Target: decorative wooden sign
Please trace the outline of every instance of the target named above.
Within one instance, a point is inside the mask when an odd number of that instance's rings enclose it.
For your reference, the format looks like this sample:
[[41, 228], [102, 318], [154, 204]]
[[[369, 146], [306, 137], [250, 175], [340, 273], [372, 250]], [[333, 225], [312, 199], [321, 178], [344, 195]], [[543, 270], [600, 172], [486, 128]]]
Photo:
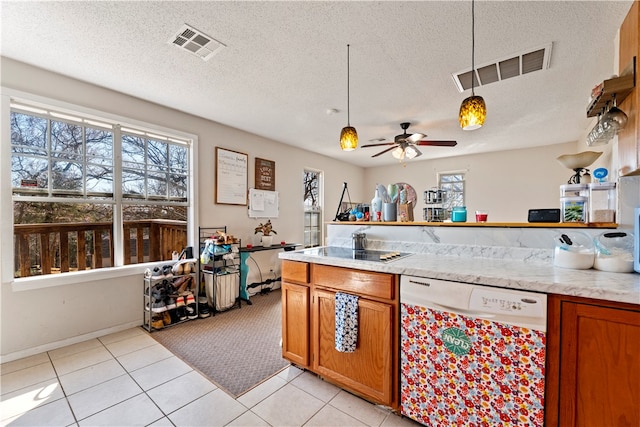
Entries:
[[255, 189], [262, 190], [275, 191], [275, 162], [266, 159], [256, 158], [255, 161]]

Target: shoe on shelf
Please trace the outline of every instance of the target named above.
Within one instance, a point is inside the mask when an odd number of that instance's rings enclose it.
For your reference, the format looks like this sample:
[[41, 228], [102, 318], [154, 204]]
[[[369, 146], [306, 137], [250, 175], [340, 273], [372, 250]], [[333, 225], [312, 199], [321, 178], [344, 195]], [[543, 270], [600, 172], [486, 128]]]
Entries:
[[150, 311], [150, 310], [154, 313], [161, 313], [167, 310], [166, 305], [163, 301], [155, 301], [157, 302], [148, 303], [144, 306], [146, 311]]
[[184, 307], [185, 305], [184, 297], [182, 296], [177, 296], [179, 297], [175, 298], [177, 308]]
[[176, 276], [180, 276], [184, 274], [184, 263], [177, 262], [179, 263], [174, 264], [172, 268], [172, 273]]
[[164, 300], [166, 297], [166, 292], [164, 288], [161, 283], [159, 283], [151, 289], [151, 294], [152, 298], [158, 301], [159, 300]]
[[192, 277], [190, 276], [183, 276], [179, 278], [178, 278], [174, 281], [173, 286], [177, 294], [182, 294], [189, 288], [191, 283], [192, 283]]
[[177, 309], [173, 310], [169, 310], [166, 312], [170, 314], [171, 323], [176, 324], [174, 323], [179, 323], [181, 320], [178, 314]]
[[183, 321], [187, 319], [187, 313], [186, 308], [184, 305], [179, 307], [174, 311], [176, 316], [179, 320], [179, 321]]
[[172, 323], [172, 319], [170, 313], [167, 311], [166, 311], [162, 313], [162, 317], [164, 325], [167, 326], [171, 324]]
[[165, 300], [165, 303], [167, 310], [172, 310], [176, 308], [177, 307], [175, 298], [169, 297]]
[[198, 312], [195, 298], [192, 294], [188, 294], [188, 295], [184, 297], [187, 308], [186, 307], [187, 313], [187, 317], [190, 319], [194, 319], [198, 318]]
[[192, 293], [191, 295], [190, 292], [188, 295], [184, 296], [185, 302], [186, 306], [193, 305], [195, 306], [196, 303], [195, 298]]
[[[194, 264], [193, 262], [182, 262], [181, 264], [182, 272], [179, 274], [186, 275], [196, 272], [195, 271]], [[174, 273], [175, 271], [177, 266], [178, 265], [174, 266]]]
[[205, 303], [198, 306], [199, 316], [201, 318], [206, 318], [210, 316], [211, 315], [210, 310], [208, 304]]
[[187, 318], [192, 320], [198, 318], [198, 315], [195, 304], [191, 305], [187, 305], [186, 308], [186, 312]]
[[173, 273], [172, 270], [173, 266], [171, 265], [164, 265], [162, 268], [162, 272], [165, 277], [165, 278], [169, 278], [173, 277]]
[[151, 311], [155, 313], [159, 313], [166, 312], [167, 309], [164, 301], [160, 300], [161, 301], [152, 302], [151, 307]]
[[154, 280], [158, 280], [162, 279], [166, 277], [160, 267], [155, 267], [151, 273], [151, 279]]
[[162, 317], [154, 317], [151, 321], [151, 327], [155, 329], [162, 329], [164, 326], [164, 322]]

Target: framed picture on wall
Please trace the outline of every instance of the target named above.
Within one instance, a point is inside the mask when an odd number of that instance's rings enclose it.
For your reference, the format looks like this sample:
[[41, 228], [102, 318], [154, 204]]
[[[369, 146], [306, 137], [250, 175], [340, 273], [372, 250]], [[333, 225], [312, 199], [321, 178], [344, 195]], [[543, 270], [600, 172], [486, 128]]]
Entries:
[[255, 158], [255, 188], [259, 190], [275, 191], [275, 162], [273, 161], [259, 158]]
[[248, 154], [226, 149], [219, 147], [215, 147], [215, 154], [216, 180], [215, 187], [215, 203], [220, 204], [243, 205], [247, 205], [248, 171]]

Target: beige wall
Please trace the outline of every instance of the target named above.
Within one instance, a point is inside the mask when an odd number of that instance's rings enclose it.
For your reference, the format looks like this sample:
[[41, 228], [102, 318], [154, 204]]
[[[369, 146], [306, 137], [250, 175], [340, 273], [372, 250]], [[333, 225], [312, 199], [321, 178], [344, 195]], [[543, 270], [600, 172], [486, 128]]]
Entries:
[[[194, 201], [199, 225], [208, 226], [227, 225], [230, 232], [245, 240], [251, 239], [258, 220], [248, 218], [245, 207], [216, 205], [214, 201], [214, 170], [215, 146], [248, 153], [250, 166], [257, 157], [276, 161], [276, 188], [280, 193], [280, 217], [272, 221], [281, 240], [301, 242], [303, 237], [302, 220], [302, 174], [305, 166], [325, 172], [324, 194], [325, 220], [332, 220], [345, 181], [353, 201], [370, 202], [375, 183], [408, 182], [418, 193], [416, 220], [422, 219], [422, 192], [436, 184], [436, 172], [463, 169], [467, 170], [468, 209], [487, 208], [493, 221], [525, 221], [528, 208], [553, 207], [558, 205], [558, 186], [568, 179], [570, 173], [554, 160], [560, 154], [584, 151], [576, 142], [541, 148], [407, 163], [405, 168], [401, 165], [364, 169], [241, 131], [207, 120], [1, 57], [1, 86], [197, 135], [199, 139], [196, 173], [197, 194]], [[122, 268], [115, 277], [76, 279], [44, 289], [16, 291], [18, 285], [5, 281], [0, 292], [0, 361], [7, 361], [140, 324], [142, 320], [142, 274], [144, 266]], [[5, 126], [0, 140], [3, 162], [1, 167], [0, 202], [2, 237], [11, 236], [11, 193], [6, 156], [9, 152], [9, 136]], [[11, 239], [3, 239], [2, 253], [12, 253]], [[254, 182], [253, 167], [249, 168], [249, 187]]]
[[[276, 189], [280, 194], [280, 217], [272, 220], [280, 238], [290, 242], [301, 242], [303, 238], [303, 193], [302, 178], [304, 167], [325, 171], [325, 200], [328, 219], [333, 219], [344, 181], [348, 181], [352, 197], [361, 197], [363, 169], [319, 155], [305, 151], [162, 106], [56, 74], [5, 58], [1, 58], [1, 87], [17, 90], [172, 129], [197, 135], [199, 139], [196, 173], [196, 196], [194, 202], [201, 227], [227, 225], [229, 232], [246, 241], [253, 236], [253, 230], [260, 220], [248, 218], [246, 207], [214, 204], [214, 162], [216, 146], [247, 153], [249, 157], [249, 187], [253, 187], [254, 179], [253, 164], [256, 156], [276, 161]], [[103, 279], [76, 279], [67, 284], [56, 283], [51, 288], [22, 291], [16, 291], [11, 282], [3, 282], [0, 294], [0, 357], [6, 361], [142, 323], [142, 267], [125, 267], [116, 277]], [[9, 153], [10, 137], [4, 126], [1, 140], [2, 158], [0, 193], [2, 218], [2, 237], [12, 236], [11, 215], [11, 193], [8, 171], [9, 165], [4, 156]], [[3, 254], [12, 252], [11, 239], [4, 239]]]
[[[489, 210], [489, 221], [502, 222], [527, 222], [528, 210], [536, 208], [559, 208], [559, 186], [566, 183], [573, 172], [560, 164], [556, 159], [560, 155], [587, 151], [588, 147], [571, 142], [535, 148], [496, 152], [476, 155], [461, 156], [400, 164], [385, 167], [369, 168], [365, 170], [365, 191], [368, 203], [373, 196], [376, 183], [388, 184], [398, 182], [406, 182], [415, 188], [418, 198], [417, 205], [414, 211], [414, 220], [423, 220], [424, 197], [423, 192], [437, 185], [437, 174], [441, 172], [456, 171], [464, 171], [466, 180], [466, 205], [469, 213], [468, 220], [472, 221], [471, 212], [477, 209]], [[609, 158], [605, 152], [592, 167], [606, 166]], [[424, 147], [423, 152], [428, 157], [428, 147]]]

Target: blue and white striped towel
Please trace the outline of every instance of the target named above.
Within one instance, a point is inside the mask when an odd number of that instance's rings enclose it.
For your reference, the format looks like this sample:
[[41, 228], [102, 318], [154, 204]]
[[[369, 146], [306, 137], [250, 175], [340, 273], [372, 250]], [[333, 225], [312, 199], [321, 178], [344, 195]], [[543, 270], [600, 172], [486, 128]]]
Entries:
[[337, 292], [335, 296], [335, 347], [338, 352], [354, 352], [356, 349], [358, 334], [358, 296]]

